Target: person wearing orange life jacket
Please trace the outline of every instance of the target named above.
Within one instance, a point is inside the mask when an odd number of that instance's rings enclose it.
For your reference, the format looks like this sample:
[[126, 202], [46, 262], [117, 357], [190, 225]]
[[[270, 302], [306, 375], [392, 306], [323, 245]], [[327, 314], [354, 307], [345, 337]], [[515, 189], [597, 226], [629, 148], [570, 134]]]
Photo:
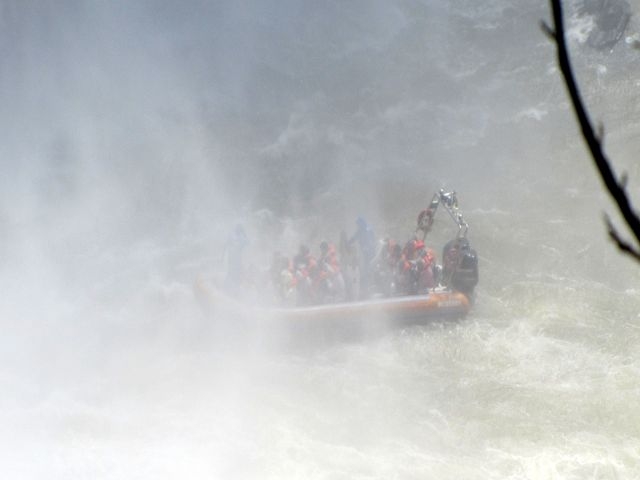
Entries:
[[436, 263], [435, 253], [432, 249], [425, 246], [423, 242], [419, 242], [423, 244], [418, 246], [417, 257], [416, 264], [417, 262], [418, 278], [418, 293], [425, 293], [436, 286], [434, 271], [434, 267]]
[[340, 271], [340, 266], [338, 260], [336, 249], [334, 245], [323, 240], [320, 244], [320, 256], [318, 262], [322, 271], [324, 271], [330, 275], [336, 273]]
[[315, 282], [317, 297], [322, 303], [334, 301], [343, 300], [345, 295], [345, 283], [341, 271], [336, 249], [334, 245], [326, 241], [322, 241], [320, 245], [320, 256], [318, 260], [317, 276], [314, 278]]
[[412, 286], [413, 282], [412, 267], [412, 262], [414, 258], [418, 240], [415, 236], [407, 242], [402, 249], [399, 261], [398, 261], [396, 274], [397, 278], [396, 287], [398, 293], [405, 295], [411, 294], [413, 289]]
[[424, 248], [424, 242], [420, 240], [415, 236], [406, 243], [402, 249], [400, 259], [400, 270], [405, 271], [410, 270], [412, 261], [416, 260], [418, 252], [420, 248]]
[[413, 237], [405, 246], [403, 250], [399, 266], [399, 277], [401, 291], [406, 294], [413, 295], [426, 292], [429, 288], [435, 287], [435, 282], [433, 270], [435, 263], [435, 255], [432, 249], [426, 247], [423, 241]]
[[270, 276], [276, 299], [280, 303], [285, 303], [289, 301], [295, 291], [296, 279], [293, 270], [293, 265], [290, 260], [279, 252], [275, 252], [272, 261], [270, 269]]
[[318, 266], [316, 259], [311, 254], [309, 249], [306, 245], [302, 244], [299, 248], [297, 255], [293, 258], [293, 270], [295, 278], [298, 301], [299, 304], [310, 304], [315, 302], [313, 286], [314, 280], [317, 274]]

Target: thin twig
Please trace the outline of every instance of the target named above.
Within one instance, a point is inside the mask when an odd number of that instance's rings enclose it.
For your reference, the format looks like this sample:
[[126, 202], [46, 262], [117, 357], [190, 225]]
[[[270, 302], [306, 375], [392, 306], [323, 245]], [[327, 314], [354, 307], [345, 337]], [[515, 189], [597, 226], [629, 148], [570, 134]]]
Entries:
[[622, 252], [631, 256], [636, 260], [640, 262], [640, 252], [636, 249], [630, 244], [626, 241], [622, 239], [608, 217], [606, 216], [605, 222], [606, 221], [610, 238], [615, 242], [618, 247]]

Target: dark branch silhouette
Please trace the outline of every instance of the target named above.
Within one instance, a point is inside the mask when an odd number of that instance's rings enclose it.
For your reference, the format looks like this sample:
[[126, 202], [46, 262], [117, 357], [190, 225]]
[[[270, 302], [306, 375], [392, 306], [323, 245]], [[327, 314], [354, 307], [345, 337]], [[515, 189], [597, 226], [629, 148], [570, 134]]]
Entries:
[[[635, 237], [636, 243], [640, 245], [640, 220], [625, 192], [627, 177], [623, 174], [620, 180], [616, 179], [610, 164], [602, 150], [601, 143], [604, 129], [601, 125], [596, 136], [587, 112], [584, 106], [573, 74], [568, 55], [564, 31], [562, 5], [560, 0], [550, 0], [553, 13], [554, 30], [543, 22], [541, 26], [544, 32], [555, 41], [557, 48], [558, 62], [584, 138], [590, 150], [593, 160], [608, 191], [615, 201], [622, 216]], [[640, 262], [640, 249], [623, 240], [607, 216], [605, 219], [610, 237], [622, 252], [631, 256]]]

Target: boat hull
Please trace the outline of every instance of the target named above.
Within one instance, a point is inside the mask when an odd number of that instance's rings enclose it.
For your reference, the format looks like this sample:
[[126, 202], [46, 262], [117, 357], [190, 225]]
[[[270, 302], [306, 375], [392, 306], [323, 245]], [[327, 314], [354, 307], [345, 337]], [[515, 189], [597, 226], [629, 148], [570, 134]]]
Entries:
[[294, 308], [270, 309], [271, 313], [289, 321], [328, 322], [384, 317], [392, 322], [405, 323], [420, 323], [437, 318], [461, 317], [467, 314], [470, 308], [470, 300], [461, 292], [443, 291], [420, 295], [374, 299], [363, 301]]
[[198, 282], [195, 288], [196, 296], [207, 313], [230, 313], [256, 319], [263, 318], [267, 321], [278, 321], [288, 323], [310, 323], [327, 325], [354, 321], [363, 322], [381, 320], [389, 323], [408, 324], [418, 324], [441, 318], [459, 318], [467, 314], [471, 307], [470, 299], [461, 292], [446, 290], [434, 291], [421, 295], [377, 298], [359, 301], [299, 307], [276, 308], [249, 306], [241, 301], [232, 298], [202, 282]]

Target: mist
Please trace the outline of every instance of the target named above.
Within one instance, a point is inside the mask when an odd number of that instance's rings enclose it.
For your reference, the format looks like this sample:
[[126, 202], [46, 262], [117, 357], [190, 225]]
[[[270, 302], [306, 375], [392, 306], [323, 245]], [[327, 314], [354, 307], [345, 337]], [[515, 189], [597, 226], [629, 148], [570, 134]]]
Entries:
[[[555, 63], [555, 48], [539, 27], [550, 18], [547, 1], [493, 0], [486, 2], [413, 0], [336, 2], [260, 1], [4, 1], [0, 1], [0, 283], [2, 419], [0, 469], [7, 478], [532, 478], [636, 477], [638, 472], [637, 398], [637, 268], [608, 242], [603, 212], [620, 222], [589, 161]], [[236, 224], [245, 225], [251, 243], [245, 259], [259, 284], [274, 250], [293, 253], [300, 242], [336, 241], [340, 231], [353, 231], [356, 215], [365, 215], [379, 235], [407, 240], [417, 215], [439, 188], [456, 190], [480, 259], [481, 279], [473, 312], [462, 322], [386, 331], [347, 342], [336, 341], [265, 348], [269, 328], [248, 332], [237, 328], [242, 319], [217, 312], [213, 321], [193, 295], [196, 279], [224, 276], [224, 243]], [[579, 2], [566, 2], [571, 55], [590, 112], [607, 127], [605, 146], [618, 172], [629, 172], [629, 194], [637, 201], [637, 49], [637, 3], [623, 39], [609, 50], [594, 50], [587, 41], [595, 23], [579, 11]], [[434, 243], [452, 235], [446, 219], [439, 219]]]

